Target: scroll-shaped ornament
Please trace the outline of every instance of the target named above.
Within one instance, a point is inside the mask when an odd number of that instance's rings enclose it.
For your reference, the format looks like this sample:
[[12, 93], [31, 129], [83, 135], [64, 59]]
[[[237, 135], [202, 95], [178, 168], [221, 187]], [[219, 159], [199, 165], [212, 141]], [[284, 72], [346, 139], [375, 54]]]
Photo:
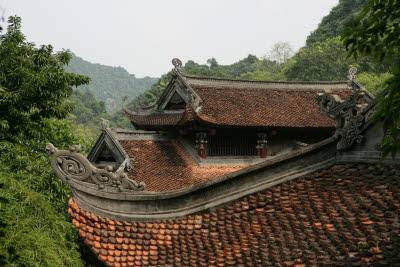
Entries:
[[80, 147], [75, 145], [71, 147], [70, 151], [64, 150], [58, 150], [53, 144], [49, 143], [46, 146], [46, 150], [51, 157], [51, 165], [54, 171], [59, 178], [67, 184], [70, 180], [84, 181], [90, 178], [94, 183], [98, 185], [99, 189], [102, 189], [106, 187], [117, 187], [121, 192], [132, 191], [143, 191], [146, 185], [142, 182], [138, 183], [128, 177], [126, 173], [119, 174], [111, 171], [114, 169], [110, 166], [109, 166], [104, 169], [100, 169], [96, 167], [85, 157], [80, 152]]
[[337, 145], [337, 150], [344, 150], [350, 148], [355, 142], [360, 143], [364, 137], [361, 134], [361, 128], [364, 123], [364, 117], [362, 114], [362, 107], [359, 103], [364, 94], [359, 88], [354, 88], [354, 93], [344, 102], [338, 95], [334, 95], [326, 92], [322, 93], [318, 93], [316, 97], [318, 102], [319, 108], [324, 114], [336, 120], [337, 121], [335, 137], [340, 138], [340, 140]]

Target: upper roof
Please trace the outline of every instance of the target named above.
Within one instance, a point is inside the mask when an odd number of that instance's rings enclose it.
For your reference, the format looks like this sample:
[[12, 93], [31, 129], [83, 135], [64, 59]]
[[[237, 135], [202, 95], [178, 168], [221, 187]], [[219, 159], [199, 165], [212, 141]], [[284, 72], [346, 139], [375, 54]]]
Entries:
[[[306, 128], [330, 128], [335, 126], [334, 120], [322, 114], [318, 107], [315, 95], [327, 90], [339, 95], [342, 99], [346, 99], [352, 92], [353, 81], [315, 82], [283, 81], [258, 81], [184, 75], [176, 72], [163, 94], [155, 105], [143, 108], [134, 112], [124, 108], [124, 112], [128, 116], [135, 127], [141, 129], [165, 129], [184, 125], [191, 121], [195, 121], [202, 125], [213, 127], [283, 127]], [[167, 105], [172, 98], [176, 99], [178, 96], [185, 104], [185, 108], [178, 110], [166, 110]], [[367, 92], [364, 99], [368, 102], [373, 99], [372, 95]]]

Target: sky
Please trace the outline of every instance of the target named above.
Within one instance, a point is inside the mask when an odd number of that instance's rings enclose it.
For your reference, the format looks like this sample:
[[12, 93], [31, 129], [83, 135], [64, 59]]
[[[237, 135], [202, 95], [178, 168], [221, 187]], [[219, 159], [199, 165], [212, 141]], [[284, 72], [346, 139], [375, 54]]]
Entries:
[[[266, 56], [274, 44], [281, 41], [290, 43], [295, 50], [305, 45], [306, 38], [318, 25], [323, 17], [327, 15], [334, 6], [338, 4], [339, 0], [203, 0], [199, 1], [187, 0], [68, 0], [0, 0], [0, 17], [3, 12], [6, 18], [15, 14], [22, 18], [22, 30], [28, 41], [38, 45], [51, 44], [57, 51], [68, 49], [89, 62], [113, 66], [121, 66], [137, 77], [159, 77], [173, 68], [171, 62], [172, 58], [179, 58], [184, 63], [191, 60], [204, 65], [210, 57], [215, 57], [220, 65], [231, 64], [252, 54], [261, 57]], [[5, 27], [6, 22], [0, 22]]]

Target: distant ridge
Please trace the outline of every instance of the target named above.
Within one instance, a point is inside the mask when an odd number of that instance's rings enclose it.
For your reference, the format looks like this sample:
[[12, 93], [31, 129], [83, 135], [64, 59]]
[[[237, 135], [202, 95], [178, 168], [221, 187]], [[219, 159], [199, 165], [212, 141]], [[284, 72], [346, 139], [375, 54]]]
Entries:
[[67, 71], [88, 76], [92, 78], [91, 83], [88, 85], [77, 87], [80, 91], [84, 92], [89, 88], [92, 92], [97, 100], [106, 102], [107, 112], [112, 113], [122, 108], [120, 99], [124, 96], [128, 96], [128, 100], [131, 100], [145, 91], [151, 88], [152, 84], [157, 83], [158, 78], [147, 77], [141, 78], [136, 78], [134, 74], [130, 74], [128, 71], [121, 67], [115, 67], [92, 63], [81, 58], [73, 54], [70, 64], [66, 67]]

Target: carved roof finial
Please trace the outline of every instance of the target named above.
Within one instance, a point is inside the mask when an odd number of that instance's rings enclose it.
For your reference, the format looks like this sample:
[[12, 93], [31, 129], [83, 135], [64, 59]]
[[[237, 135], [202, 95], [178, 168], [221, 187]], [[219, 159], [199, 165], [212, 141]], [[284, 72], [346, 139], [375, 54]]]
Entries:
[[122, 98], [122, 102], [123, 110], [128, 113], [131, 114], [136, 114], [136, 112], [134, 112], [128, 109], [125, 105], [125, 101], [126, 101], [128, 97], [127, 96], [123, 96]]
[[348, 78], [350, 81], [354, 81], [356, 79], [356, 75], [355, 75], [357, 72], [357, 68], [355, 67], [351, 67], [349, 70], [349, 74]]
[[133, 102], [134, 108], [136, 111], [140, 110], [141, 107], [140, 100], [136, 99], [135, 98]]
[[[146, 185], [142, 182], [138, 183], [133, 180], [128, 178], [125, 168], [123, 168], [122, 173], [115, 173], [112, 171], [114, 167], [108, 166], [104, 169], [100, 169], [95, 166], [85, 157], [81, 154], [79, 146], [72, 146], [70, 151], [64, 150], [58, 150], [55, 146], [50, 143], [46, 144], [46, 150], [51, 157], [51, 164], [52, 168], [58, 177], [64, 182], [69, 183], [69, 180], [75, 180], [75, 183], [89, 183], [86, 179], [90, 178], [92, 183], [98, 184], [98, 190], [102, 190], [106, 187], [111, 188], [118, 188], [118, 191], [123, 192], [132, 192], [144, 190]], [[128, 159], [127, 164], [129, 165], [132, 161]]]
[[174, 68], [177, 72], [182, 74], [183, 73], [182, 62], [180, 59], [176, 58], [175, 57], [172, 61], [172, 65], [173, 64], [175, 68]]
[[107, 120], [103, 118], [101, 118], [102, 122], [102, 129], [105, 130], [108, 128], [110, 128], [110, 124], [109, 120]]

